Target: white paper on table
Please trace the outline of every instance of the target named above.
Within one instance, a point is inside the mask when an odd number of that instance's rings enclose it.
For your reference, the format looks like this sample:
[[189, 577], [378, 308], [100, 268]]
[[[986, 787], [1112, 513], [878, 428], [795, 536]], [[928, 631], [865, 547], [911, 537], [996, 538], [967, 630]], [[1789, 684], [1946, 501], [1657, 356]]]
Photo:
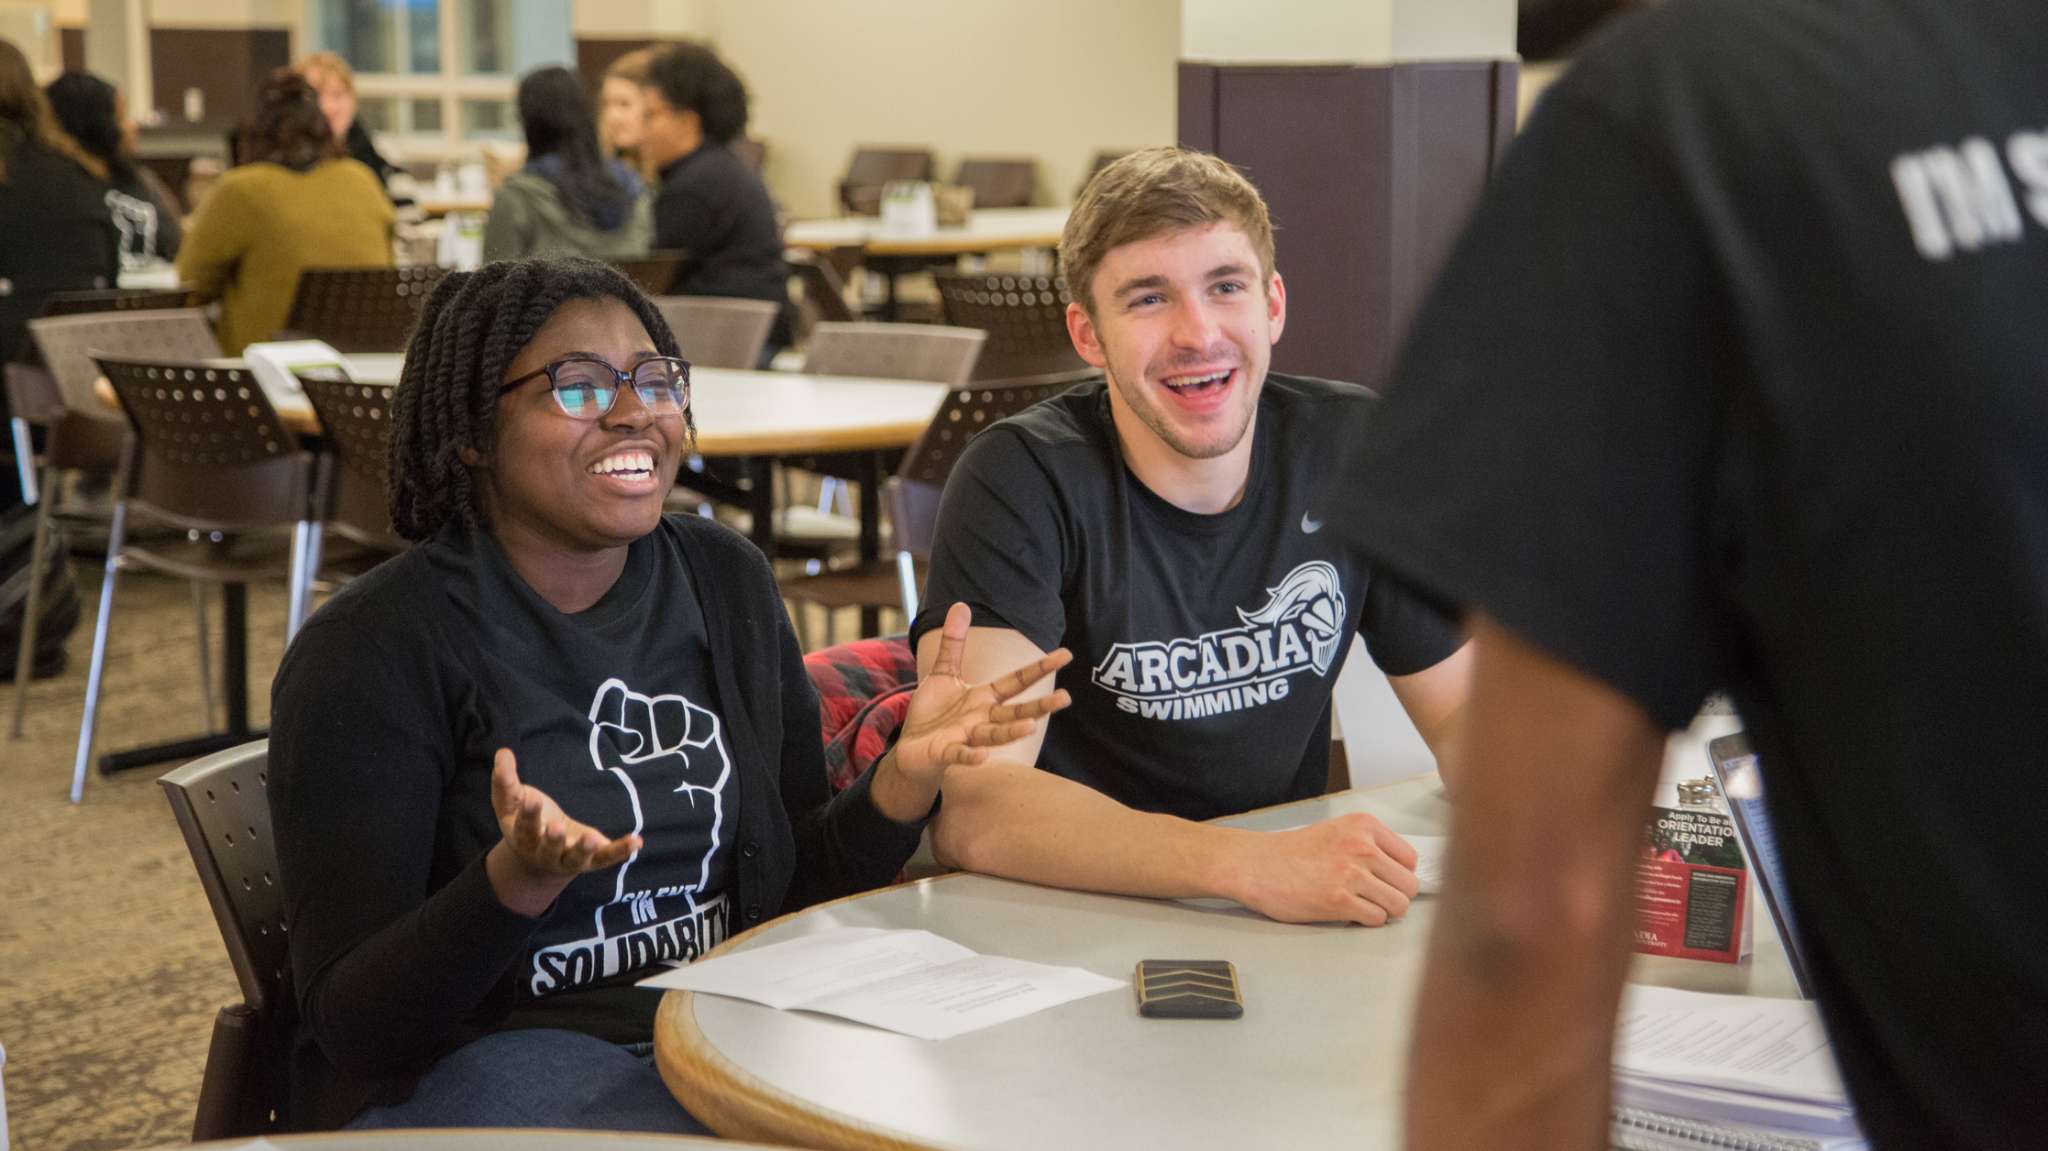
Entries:
[[1847, 1096], [1815, 1006], [1808, 1001], [1748, 996], [1730, 996], [1630, 984], [1617, 1021], [1614, 1062], [1617, 1073], [1745, 1091], [1788, 1099], [1844, 1105]]
[[708, 959], [650, 977], [638, 985], [730, 996], [781, 1009], [800, 1009], [829, 1014], [923, 1039], [943, 1039], [1029, 1015], [1070, 1001], [1126, 986], [1125, 982], [1082, 970], [981, 954], [925, 931], [872, 928], [838, 928], [775, 944]]
[[1440, 893], [1443, 867], [1449, 839], [1442, 836], [1404, 834], [1400, 835], [1417, 853], [1415, 871], [1418, 881], [1418, 893], [1422, 895], [1434, 895]]

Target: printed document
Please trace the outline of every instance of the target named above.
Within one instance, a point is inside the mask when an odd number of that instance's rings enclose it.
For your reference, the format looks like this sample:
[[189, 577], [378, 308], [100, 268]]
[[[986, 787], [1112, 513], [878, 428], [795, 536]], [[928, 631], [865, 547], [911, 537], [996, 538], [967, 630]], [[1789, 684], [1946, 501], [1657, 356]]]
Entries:
[[915, 1037], [937, 1040], [995, 1025], [1075, 1000], [1126, 986], [1126, 982], [1079, 969], [984, 955], [926, 931], [847, 927], [699, 961], [643, 980], [638, 985], [729, 996], [784, 1010], [799, 1009], [833, 1015]]

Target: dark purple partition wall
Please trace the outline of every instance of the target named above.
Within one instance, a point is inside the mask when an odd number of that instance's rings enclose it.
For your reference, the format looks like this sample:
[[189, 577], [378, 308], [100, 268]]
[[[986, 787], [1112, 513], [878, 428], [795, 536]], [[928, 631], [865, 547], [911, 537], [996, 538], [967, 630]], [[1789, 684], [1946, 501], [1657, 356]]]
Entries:
[[1275, 354], [1275, 369], [1385, 386], [1397, 342], [1514, 131], [1516, 61], [1472, 61], [1383, 66], [1241, 66], [1182, 63], [1179, 73], [1179, 138], [1183, 145], [1211, 150], [1244, 170], [1267, 198], [1276, 226], [1278, 262], [1289, 288], [1289, 327]]

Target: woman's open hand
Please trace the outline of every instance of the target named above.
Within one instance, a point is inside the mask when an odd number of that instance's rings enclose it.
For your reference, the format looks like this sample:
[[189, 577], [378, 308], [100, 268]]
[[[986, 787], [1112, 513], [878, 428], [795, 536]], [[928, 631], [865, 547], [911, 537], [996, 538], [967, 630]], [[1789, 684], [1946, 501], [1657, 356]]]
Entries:
[[1064, 689], [1020, 703], [1009, 701], [1071, 662], [1071, 653], [1063, 647], [986, 683], [968, 684], [961, 675], [972, 612], [966, 605], [955, 603], [947, 614], [936, 659], [914, 693], [895, 747], [896, 765], [910, 783], [936, 791], [948, 765], [981, 763], [992, 749], [1024, 738], [1033, 731], [1037, 721], [1068, 706], [1072, 699]]

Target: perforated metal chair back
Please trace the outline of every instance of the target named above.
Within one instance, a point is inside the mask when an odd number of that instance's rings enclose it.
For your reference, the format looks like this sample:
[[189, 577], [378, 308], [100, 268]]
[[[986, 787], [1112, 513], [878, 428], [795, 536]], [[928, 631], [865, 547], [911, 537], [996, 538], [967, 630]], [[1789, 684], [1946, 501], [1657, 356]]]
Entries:
[[67, 410], [86, 418], [117, 421], [121, 418], [100, 402], [94, 388], [102, 373], [93, 359], [93, 354], [195, 363], [221, 357], [221, 348], [203, 312], [193, 307], [180, 309], [87, 313], [29, 320], [29, 330], [49, 372], [56, 381]]
[[292, 525], [308, 515], [310, 464], [292, 432], [283, 424], [251, 372], [241, 368], [104, 357], [95, 358], [118, 395], [141, 448], [137, 465], [129, 468], [123, 498], [141, 501], [157, 514], [191, 527], [232, 532]]
[[403, 546], [392, 530], [387, 494], [392, 386], [353, 382], [339, 366], [298, 370], [296, 374], [319, 420], [333, 466], [327, 469], [321, 517], [352, 539], [386, 548]]
[[646, 256], [613, 260], [612, 265], [631, 279], [649, 296], [660, 296], [670, 292], [682, 264], [686, 258], [686, 252], [670, 251], [650, 251]]
[[1096, 370], [1079, 370], [1003, 380], [980, 381], [949, 391], [930, 424], [906, 454], [895, 475], [904, 480], [941, 490], [970, 439], [992, 424], [1101, 375]]
[[257, 741], [188, 763], [160, 778], [212, 908], [246, 1003], [259, 1012], [275, 1007], [288, 964], [286, 927], [267, 797], [267, 741]]
[[342, 352], [396, 352], [404, 350], [422, 305], [446, 270], [432, 266], [372, 268], [312, 268], [301, 272], [286, 327], [291, 333], [324, 341]]
[[925, 381], [955, 385], [970, 381], [987, 336], [985, 331], [939, 325], [867, 322], [825, 322], [814, 326], [806, 350], [805, 371], [814, 374]]
[[694, 365], [719, 368], [750, 369], [758, 367], [762, 353], [781, 309], [771, 301], [715, 297], [683, 296], [657, 296], [655, 302], [675, 334], [684, 358]]
[[1086, 365], [1074, 349], [1066, 325], [1068, 297], [1060, 281], [1054, 276], [1013, 273], [975, 273], [935, 272], [946, 324], [987, 331], [989, 336], [975, 370], [976, 379], [1006, 379], [1080, 369]]
[[1003, 208], [1028, 206], [1034, 198], [1037, 176], [1037, 162], [1032, 159], [971, 158], [962, 160], [955, 174], [953, 183], [974, 189], [974, 208]]
[[856, 150], [840, 183], [839, 190], [842, 205], [854, 214], [878, 215], [883, 185], [893, 180], [931, 180], [935, 171], [933, 157], [929, 149], [913, 148], [861, 147]]
[[120, 289], [116, 288], [54, 293], [46, 298], [38, 313], [42, 318], [94, 313], [176, 309], [190, 307], [194, 301], [191, 293], [183, 289]]

